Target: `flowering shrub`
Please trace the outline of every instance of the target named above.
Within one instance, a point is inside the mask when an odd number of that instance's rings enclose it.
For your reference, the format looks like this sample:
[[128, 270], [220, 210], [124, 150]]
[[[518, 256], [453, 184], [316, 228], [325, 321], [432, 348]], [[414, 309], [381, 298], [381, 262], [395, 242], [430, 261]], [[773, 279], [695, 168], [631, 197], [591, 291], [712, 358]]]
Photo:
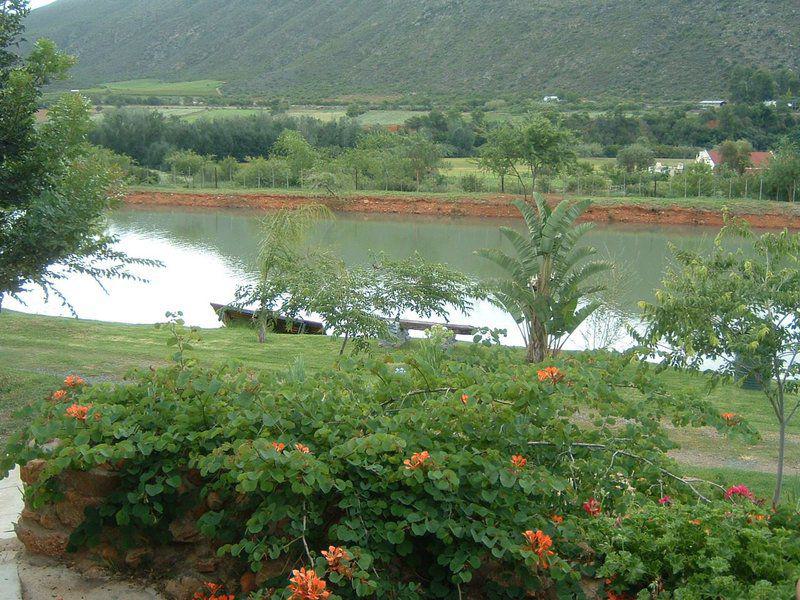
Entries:
[[780, 512], [770, 520], [765, 510], [752, 504], [733, 506], [728, 503], [702, 504], [684, 504], [676, 502], [666, 507], [650, 503], [635, 507], [618, 518], [601, 516], [591, 522], [591, 527], [583, 527], [583, 534], [598, 555], [601, 563], [596, 574], [606, 579], [605, 589], [618, 597], [639, 598], [743, 598], [763, 600], [794, 597], [796, 583], [800, 575], [800, 542], [796, 513]]
[[222, 585], [210, 582], [204, 584], [208, 591], [208, 594], [198, 592], [193, 595], [193, 600], [235, 600], [235, 596], [232, 594], [224, 594]]
[[288, 589], [291, 593], [290, 600], [326, 600], [331, 595], [330, 591], [326, 589], [327, 583], [322, 579], [312, 570], [308, 570], [304, 567], [293, 571]]
[[[519, 364], [510, 350], [477, 345], [434, 352], [343, 359], [337, 369], [310, 374], [297, 365], [284, 373], [255, 376], [236, 364], [208, 370], [193, 363], [179, 342], [175, 365], [135, 374], [125, 385], [100, 384], [75, 386], [63, 401], [42, 400], [27, 430], [11, 441], [3, 468], [35, 458], [47, 458], [38, 484], [28, 495], [33, 507], [60, 498], [57, 474], [69, 469], [114, 468], [119, 476], [118, 489], [99, 507], [87, 509], [85, 523], [72, 535], [72, 545], [90, 544], [102, 526], [111, 525], [134, 537], [164, 538], [171, 522], [202, 503], [212, 507], [199, 518], [200, 531], [244, 570], [260, 571], [270, 562], [286, 568], [263, 584], [278, 599], [312, 600], [368, 596], [405, 598], [514, 597], [543, 593], [580, 598], [582, 576], [615, 576], [615, 594], [646, 587], [634, 566], [617, 569], [626, 546], [612, 525], [618, 518], [625, 529], [645, 505], [655, 519], [668, 519], [685, 509], [680, 525], [702, 531], [708, 515], [697, 508], [693, 489], [668, 475], [676, 469], [664, 452], [672, 446], [660, 423], [666, 418], [679, 425], [716, 425], [729, 432], [719, 415], [701, 400], [670, 395], [654, 378], [648, 365], [632, 363], [629, 355], [599, 354], [568, 358], [552, 366], [567, 377], [570, 385], [542, 385], [535, 366]], [[759, 539], [774, 523], [754, 519], [738, 534]], [[714, 510], [745, 511], [717, 494]], [[97, 418], [65, 418], [73, 403]], [[47, 453], [41, 446], [57, 437], [62, 443]], [[684, 581], [676, 577], [665, 579], [665, 590]], [[662, 535], [656, 527], [640, 527], [650, 535]], [[673, 505], [657, 504], [668, 492]], [[789, 578], [788, 567], [773, 574]], [[765, 547], [780, 537], [764, 538]]]

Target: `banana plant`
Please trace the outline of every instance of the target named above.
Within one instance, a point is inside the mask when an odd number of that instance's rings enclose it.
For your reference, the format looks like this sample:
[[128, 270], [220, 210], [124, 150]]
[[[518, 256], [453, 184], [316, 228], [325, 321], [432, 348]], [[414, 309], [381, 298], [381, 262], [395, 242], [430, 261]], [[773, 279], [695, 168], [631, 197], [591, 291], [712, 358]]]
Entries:
[[559, 352], [568, 338], [588, 316], [600, 306], [600, 302], [592, 297], [605, 288], [595, 280], [597, 275], [612, 268], [608, 261], [590, 259], [598, 253], [592, 246], [578, 243], [593, 226], [589, 223], [576, 223], [592, 202], [587, 200], [576, 202], [563, 201], [552, 209], [540, 195], [535, 194], [534, 205], [520, 201], [513, 202], [525, 221], [526, 231], [521, 232], [509, 227], [500, 227], [501, 234], [510, 242], [514, 252], [510, 254], [496, 248], [478, 250], [478, 255], [493, 262], [504, 271], [506, 276], [489, 281], [490, 297], [494, 303], [510, 314], [517, 324], [526, 344], [528, 362], [540, 362]]

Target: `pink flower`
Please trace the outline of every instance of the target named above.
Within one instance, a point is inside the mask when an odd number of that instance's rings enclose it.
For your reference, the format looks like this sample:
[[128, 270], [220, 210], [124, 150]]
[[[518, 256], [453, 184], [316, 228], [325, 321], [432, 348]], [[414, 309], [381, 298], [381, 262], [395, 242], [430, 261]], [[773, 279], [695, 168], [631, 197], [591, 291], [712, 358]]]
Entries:
[[738, 485], [732, 486], [725, 492], [724, 497], [726, 500], [730, 500], [735, 496], [741, 496], [755, 502], [755, 496], [749, 489], [746, 485], [740, 484]]
[[665, 495], [658, 500], [659, 504], [664, 505], [670, 505], [672, 502], [671, 496]]
[[593, 517], [599, 516], [602, 512], [602, 506], [596, 499], [592, 497], [588, 501], [584, 502], [582, 506], [584, 511], [589, 515]]

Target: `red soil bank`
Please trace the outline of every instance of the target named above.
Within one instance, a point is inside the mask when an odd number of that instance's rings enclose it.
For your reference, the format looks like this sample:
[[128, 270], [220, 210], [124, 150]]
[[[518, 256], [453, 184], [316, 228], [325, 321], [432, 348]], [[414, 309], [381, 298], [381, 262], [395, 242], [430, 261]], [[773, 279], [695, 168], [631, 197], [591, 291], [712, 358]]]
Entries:
[[[459, 216], [501, 218], [517, 218], [519, 213], [511, 204], [512, 196], [496, 196], [481, 198], [444, 199], [420, 196], [378, 196], [354, 195], [338, 198], [324, 196], [277, 194], [230, 194], [154, 192], [133, 191], [126, 194], [125, 203], [132, 205], [175, 206], [227, 208], [278, 209], [310, 203], [322, 203], [336, 211], [387, 214], [410, 214], [436, 216]], [[677, 206], [645, 206], [634, 204], [607, 205], [595, 204], [585, 213], [583, 220], [601, 223], [617, 223], [720, 226], [724, 223], [722, 211]], [[800, 215], [794, 215], [772, 209], [765, 203], [765, 210], [757, 213], [736, 213], [755, 227], [800, 229]], [[561, 197], [553, 196], [549, 198], [553, 204]]]

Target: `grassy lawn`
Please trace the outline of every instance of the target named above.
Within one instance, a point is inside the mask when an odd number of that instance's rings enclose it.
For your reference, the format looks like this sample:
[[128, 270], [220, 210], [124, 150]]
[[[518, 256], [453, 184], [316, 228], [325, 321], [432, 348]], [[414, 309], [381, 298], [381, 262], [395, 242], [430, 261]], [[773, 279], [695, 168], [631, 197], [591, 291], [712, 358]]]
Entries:
[[225, 82], [216, 80], [201, 80], [181, 82], [165, 82], [155, 79], [139, 79], [108, 83], [85, 89], [80, 90], [88, 94], [96, 94], [113, 93], [133, 95], [174, 96], [214, 96], [219, 94], [218, 89]]
[[[49, 395], [69, 373], [78, 373], [92, 381], [119, 381], [133, 368], [165, 364], [170, 351], [166, 345], [166, 333], [150, 325], [128, 325], [32, 315], [3, 311], [0, 316], [0, 439], [21, 424], [13, 414], [31, 400]], [[689, 473], [728, 484], [746, 482], [766, 496], [772, 487], [776, 445], [776, 430], [771, 410], [758, 393], [731, 386], [720, 386], [709, 397], [720, 409], [741, 414], [760, 432], [763, 439], [753, 446], [739, 440], [726, 438], [709, 429], [680, 429], [672, 431], [672, 436], [682, 447], [672, 454]], [[226, 329], [204, 330], [195, 355], [202, 364], [211, 365], [227, 359], [235, 359], [257, 370], [279, 370], [301, 359], [309, 370], [325, 368], [335, 364], [339, 342], [328, 337], [271, 335], [266, 344], [259, 344], [253, 331], [248, 328], [235, 327]], [[787, 498], [800, 501], [800, 426], [796, 423], [790, 428], [787, 456]], [[677, 373], [665, 373], [671, 386], [703, 395], [706, 381], [702, 376], [688, 376]]]

